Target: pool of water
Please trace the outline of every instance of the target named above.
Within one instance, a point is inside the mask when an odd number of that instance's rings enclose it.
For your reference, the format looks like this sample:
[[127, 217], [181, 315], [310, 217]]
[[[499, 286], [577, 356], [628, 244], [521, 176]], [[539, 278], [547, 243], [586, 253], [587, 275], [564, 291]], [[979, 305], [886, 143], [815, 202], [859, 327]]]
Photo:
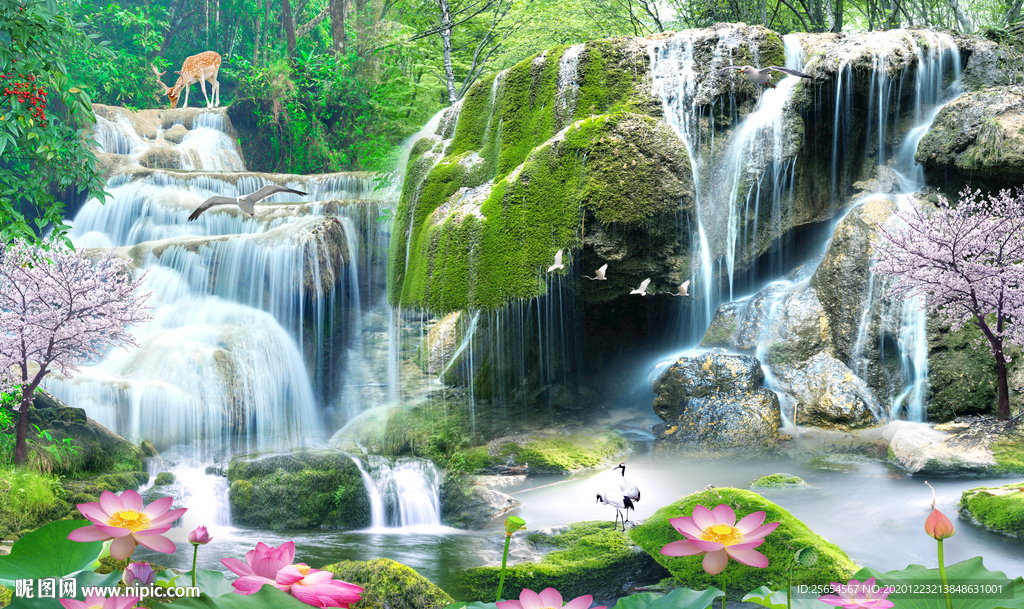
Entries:
[[[816, 532], [845, 550], [854, 561], [883, 571], [900, 569], [911, 563], [937, 567], [936, 542], [924, 533], [924, 521], [930, 512], [931, 494], [922, 477], [908, 476], [881, 462], [865, 460], [851, 464], [848, 471], [817, 470], [794, 462], [775, 462], [762, 460], [713, 462], [634, 455], [627, 460], [627, 478], [641, 489], [641, 499], [631, 520], [644, 519], [662, 506], [708, 485], [744, 487], [759, 476], [783, 471], [803, 478], [811, 487], [803, 489], [762, 491], [765, 496], [791, 512]], [[465, 531], [443, 527], [354, 531], [329, 530], [268, 531], [223, 527], [210, 527], [214, 540], [199, 550], [200, 568], [225, 570], [219, 560], [224, 557], [241, 558], [260, 541], [276, 546], [291, 540], [296, 543], [296, 560], [318, 567], [344, 560], [367, 560], [384, 557], [406, 564], [444, 589], [458, 570], [486, 563], [483, 538], [500, 535], [503, 519], [497, 519], [482, 531]], [[606, 519], [611, 527], [615, 509], [596, 503], [596, 494], [618, 487], [618, 470], [607, 469], [568, 476], [531, 476], [521, 484], [501, 488], [523, 504], [512, 513], [523, 518], [531, 530], [581, 521]], [[957, 518], [956, 507], [962, 490], [1008, 483], [1019, 478], [927, 479], [936, 489], [937, 507], [952, 519], [957, 533], [944, 544], [947, 565], [981, 554], [986, 567], [1014, 577], [1024, 574], [1024, 542], [983, 530]], [[167, 534], [179, 544], [175, 555], [158, 554], [141, 547], [134, 557], [183, 570], [191, 568], [191, 548], [186, 542], [187, 529], [178, 527]]]

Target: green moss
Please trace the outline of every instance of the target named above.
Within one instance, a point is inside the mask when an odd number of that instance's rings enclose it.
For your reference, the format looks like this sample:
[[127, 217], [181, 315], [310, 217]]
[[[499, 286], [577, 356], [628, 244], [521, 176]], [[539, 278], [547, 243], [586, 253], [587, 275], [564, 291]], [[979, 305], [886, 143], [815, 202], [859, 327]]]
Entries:
[[338, 579], [364, 587], [360, 601], [351, 605], [351, 609], [439, 609], [454, 602], [448, 594], [409, 567], [386, 558], [381, 558], [369, 561], [345, 561], [322, 567], [321, 570], [333, 572]]
[[0, 586], [0, 606], [8, 606], [10, 603], [13, 595], [13, 591], [1, 585]]
[[117, 493], [130, 489], [135, 490], [140, 486], [149, 482], [149, 473], [142, 471], [130, 471], [126, 472], [107, 474], [99, 476], [95, 479], [94, 486], [100, 493], [104, 490]]
[[606, 463], [628, 452], [629, 448], [628, 441], [616, 432], [609, 431], [595, 434], [575, 434], [567, 436], [541, 438], [525, 442], [522, 446], [512, 442], [502, 444], [498, 449], [498, 460], [503, 461], [512, 455], [516, 464], [529, 464], [531, 471], [537, 473], [567, 473], [593, 468]]
[[751, 487], [755, 488], [785, 488], [806, 486], [806, 482], [802, 479], [798, 477], [783, 473], [779, 473], [761, 477], [751, 483]]
[[988, 470], [992, 475], [1008, 475], [1024, 473], [1024, 434], [1018, 432], [1014, 435], [993, 443], [989, 447], [993, 454], [996, 464]]
[[[505, 598], [516, 598], [522, 587], [537, 591], [550, 587], [557, 589], [566, 600], [588, 594], [600, 598], [621, 596], [624, 582], [656, 581], [668, 574], [651, 557], [635, 548], [627, 535], [607, 521], [573, 523], [566, 532], [551, 536], [528, 536], [529, 543], [551, 545], [556, 548], [544, 556], [539, 563], [520, 563], [507, 569], [504, 585]], [[496, 567], [476, 567], [457, 574], [453, 588], [456, 597], [465, 601], [493, 601], [501, 571]]]
[[990, 530], [1020, 539], [1024, 539], [1024, 484], [1016, 483], [992, 488], [976, 488], [963, 492], [958, 509], [961, 515]]
[[[730, 594], [738, 596], [763, 585], [776, 590], [786, 585], [786, 568], [794, 551], [804, 547], [815, 547], [819, 556], [818, 562], [812, 567], [798, 569], [794, 574], [794, 584], [809, 584], [833, 581], [848, 581], [857, 570], [856, 566], [839, 547], [826, 541], [780, 506], [751, 491], [731, 488], [718, 488], [689, 495], [660, 509], [640, 526], [629, 531], [632, 539], [673, 574], [673, 584], [701, 590], [709, 586], [724, 587]], [[780, 522], [779, 527], [765, 538], [764, 543], [756, 549], [768, 558], [769, 567], [762, 569], [732, 561], [723, 573], [711, 577], [703, 570], [701, 557], [671, 557], [660, 554], [660, 550], [667, 544], [684, 538], [669, 524], [669, 519], [691, 515], [697, 503], [711, 509], [721, 504], [728, 504], [736, 511], [737, 520], [756, 511], [765, 511], [765, 523]]]
[[64, 500], [65, 494], [58, 477], [15, 468], [0, 470], [0, 490], [7, 491], [0, 493], [0, 539], [7, 539], [18, 533], [27, 532], [54, 520], [59, 520], [68, 515], [70, 508]]
[[350, 457], [339, 451], [298, 451], [293, 453], [262, 455], [239, 455], [234, 457], [228, 469], [228, 477], [231, 483], [229, 491], [233, 520], [243, 526], [257, 526], [268, 529], [317, 528], [325, 527], [360, 528], [370, 525], [370, 505], [360, 473]]
[[175, 477], [173, 473], [167, 472], [159, 472], [154, 482], [155, 486], [169, 485], [175, 483]]
[[737, 330], [738, 324], [735, 318], [729, 318], [727, 324], [717, 320], [711, 324], [701, 342], [701, 346], [726, 346], [730, 344]]

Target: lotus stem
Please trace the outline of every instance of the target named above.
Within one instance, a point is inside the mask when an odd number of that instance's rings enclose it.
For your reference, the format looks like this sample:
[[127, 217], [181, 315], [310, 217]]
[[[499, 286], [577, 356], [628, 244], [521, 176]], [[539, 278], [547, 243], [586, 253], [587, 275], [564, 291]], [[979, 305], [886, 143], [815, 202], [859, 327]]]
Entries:
[[938, 539], [938, 561], [941, 580], [947, 609], [952, 609], [952, 604], [944, 564], [943, 539]]
[[197, 560], [197, 556], [199, 544], [193, 544], [194, 548], [193, 563], [193, 567], [191, 577], [192, 587], [195, 588], [196, 586], [196, 576]]
[[727, 597], [725, 577], [723, 572], [722, 579], [722, 589], [723, 593], [722, 602], [722, 609], [726, 609]]
[[497, 594], [496, 602], [500, 601], [502, 592], [505, 575], [507, 558], [512, 534], [507, 532], [506, 538], [501, 569]]

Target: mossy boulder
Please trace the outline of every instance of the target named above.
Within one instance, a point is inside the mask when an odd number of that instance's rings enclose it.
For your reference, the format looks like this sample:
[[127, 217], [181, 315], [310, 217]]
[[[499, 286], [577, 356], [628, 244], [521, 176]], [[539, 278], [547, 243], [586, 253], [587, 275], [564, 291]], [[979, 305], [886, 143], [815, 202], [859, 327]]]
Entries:
[[154, 481], [154, 486], [161, 486], [173, 484], [175, 481], [175, 477], [173, 473], [169, 472], [159, 472]]
[[325, 566], [320, 570], [334, 572], [335, 578], [364, 587], [360, 602], [350, 605], [351, 609], [439, 609], [454, 602], [452, 597], [408, 566], [386, 558], [381, 558], [369, 561], [345, 561]]
[[460, 475], [450, 473], [445, 476], [440, 488], [441, 520], [442, 524], [461, 529], [481, 529], [489, 522], [520, 506], [520, 502], [511, 496], [478, 483], [476, 476]]
[[982, 487], [971, 489], [962, 493], [958, 509], [961, 517], [989, 530], [1019, 539], [1024, 539], [1024, 483], [1014, 483], [996, 487]]
[[565, 429], [537, 431], [499, 438], [488, 443], [487, 450], [492, 461], [514, 465], [528, 465], [530, 473], [562, 474], [575, 472], [610, 464], [630, 451], [629, 442], [619, 433], [613, 430], [589, 430]]
[[971, 179], [973, 184], [994, 190], [1019, 186], [1024, 172], [1024, 103], [1024, 87], [1017, 85], [996, 87], [965, 93], [942, 108], [939, 112], [929, 131], [920, 142], [915, 158], [926, 167], [925, 171], [944, 181], [947, 192], [957, 192], [965, 180]]
[[[535, 533], [525, 536], [531, 544], [553, 546], [554, 550], [548, 553], [538, 562], [523, 562], [507, 568], [504, 586], [505, 598], [517, 598], [519, 590], [526, 588], [537, 591], [550, 587], [557, 589], [566, 600], [588, 594], [600, 599], [621, 597], [633, 584], [657, 582], [668, 575], [667, 571], [645, 552], [634, 544], [627, 535], [606, 521], [590, 521], [571, 524], [567, 530], [553, 535]], [[455, 596], [464, 601], [492, 601], [500, 574], [500, 567], [475, 567], [456, 574], [452, 589]]]
[[[794, 584], [811, 584], [834, 581], [848, 581], [859, 568], [841, 549], [810, 530], [807, 526], [783, 508], [752, 491], [732, 488], [716, 488], [689, 495], [658, 510], [641, 525], [629, 531], [630, 538], [671, 572], [673, 585], [697, 589], [713, 586], [726, 589], [732, 595], [739, 596], [763, 585], [775, 590], [785, 587], [788, 578], [787, 567], [794, 552], [804, 547], [815, 547], [819, 557], [815, 566], [798, 569], [794, 572]], [[659, 551], [667, 544], [684, 538], [670, 524], [669, 519], [691, 515], [697, 503], [711, 509], [721, 504], [728, 504], [734, 509], [738, 520], [752, 512], [765, 511], [765, 523], [780, 522], [779, 527], [767, 536], [757, 550], [768, 558], [768, 568], [751, 567], [734, 561], [719, 575], [711, 576], [704, 571], [701, 557], [673, 557], [662, 555]]]
[[140, 448], [88, 417], [82, 408], [71, 408], [47, 393], [39, 391], [33, 398], [33, 407], [29, 412], [29, 422], [49, 431], [56, 442], [60, 442], [66, 438], [70, 439], [78, 448], [78, 454], [74, 457], [76, 469], [85, 473], [102, 472], [137, 472], [145, 469]]
[[230, 482], [229, 494], [233, 520], [237, 525], [274, 529], [344, 528], [348, 529], [368, 527], [370, 523], [370, 501], [358, 469], [350, 457], [340, 451], [322, 450], [281, 453], [237, 455], [231, 459], [227, 476]]
[[807, 483], [799, 477], [784, 473], [778, 473], [760, 477], [751, 483], [751, 489], [756, 491], [760, 489], [800, 488], [807, 487]]
[[[101, 475], [93, 477], [73, 480], [64, 478], [63, 483], [66, 499], [72, 508], [79, 503], [97, 502], [104, 491], [120, 493], [126, 490], [135, 490], [148, 482], [150, 477], [146, 471], [128, 471]], [[72, 513], [75, 518], [81, 517], [75, 509]]]

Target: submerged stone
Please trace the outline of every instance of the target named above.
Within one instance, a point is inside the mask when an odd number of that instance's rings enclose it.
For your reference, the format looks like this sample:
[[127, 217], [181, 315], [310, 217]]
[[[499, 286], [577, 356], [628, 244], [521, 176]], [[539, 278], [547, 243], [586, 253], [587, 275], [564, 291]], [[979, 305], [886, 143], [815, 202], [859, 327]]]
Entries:
[[808, 486], [806, 482], [799, 477], [784, 473], [778, 473], [760, 477], [751, 483], [751, 488], [754, 490], [769, 488], [800, 488]]

